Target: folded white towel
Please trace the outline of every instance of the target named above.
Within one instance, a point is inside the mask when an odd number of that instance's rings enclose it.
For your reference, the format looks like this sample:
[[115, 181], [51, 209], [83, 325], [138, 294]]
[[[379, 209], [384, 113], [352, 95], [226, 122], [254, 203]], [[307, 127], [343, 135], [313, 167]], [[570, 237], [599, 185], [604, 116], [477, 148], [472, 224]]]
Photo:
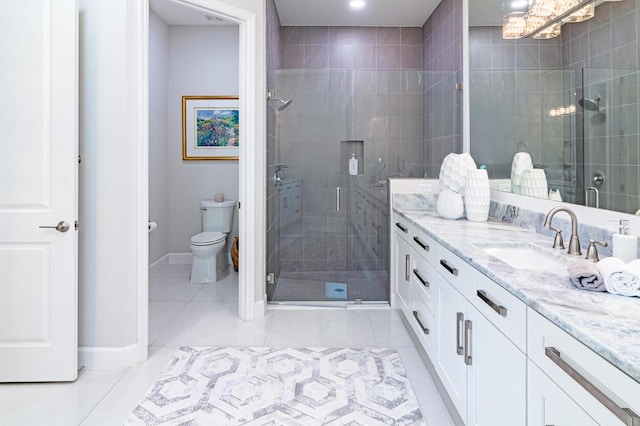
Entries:
[[596, 263], [596, 267], [603, 277], [606, 289], [609, 293], [627, 296], [640, 296], [640, 262], [636, 260], [627, 264], [619, 258], [611, 257], [603, 259]]

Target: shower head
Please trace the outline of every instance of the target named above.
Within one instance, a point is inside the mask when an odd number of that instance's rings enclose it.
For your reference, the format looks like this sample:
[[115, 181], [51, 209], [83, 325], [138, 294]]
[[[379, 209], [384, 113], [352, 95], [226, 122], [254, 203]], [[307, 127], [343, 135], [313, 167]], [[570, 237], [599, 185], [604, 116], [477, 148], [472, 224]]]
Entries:
[[284, 100], [280, 98], [275, 97], [274, 92], [270, 90], [267, 93], [267, 100], [270, 100], [279, 102], [281, 104], [278, 106], [276, 106], [277, 111], [281, 111], [288, 107], [293, 101], [293, 99]]
[[592, 111], [596, 111], [594, 112], [599, 113], [599, 106], [601, 98], [600, 96], [599, 96], [594, 99], [593, 100], [585, 98], [580, 99], [579, 101], [579, 105], [585, 110]]

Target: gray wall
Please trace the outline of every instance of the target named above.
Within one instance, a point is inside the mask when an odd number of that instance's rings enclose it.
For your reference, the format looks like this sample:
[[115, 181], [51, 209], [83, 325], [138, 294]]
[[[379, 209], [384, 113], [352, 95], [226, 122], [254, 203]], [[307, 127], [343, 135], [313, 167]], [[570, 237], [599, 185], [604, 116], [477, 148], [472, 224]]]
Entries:
[[154, 12], [150, 10], [149, 23], [149, 169], [149, 219], [157, 222], [159, 225], [157, 230], [149, 234], [149, 262], [152, 263], [169, 253], [169, 194], [168, 151], [168, 123], [169, 55], [169, 26]]
[[[237, 161], [182, 161], [182, 115], [181, 98], [186, 95], [238, 95], [239, 61], [239, 42], [237, 26], [169, 26], [169, 84], [167, 133], [169, 218], [169, 253], [190, 253], [190, 238], [201, 231], [201, 215], [198, 202], [203, 199], [212, 199], [216, 193], [223, 193], [226, 199], [238, 200], [239, 174]], [[228, 250], [233, 239], [233, 235], [237, 235], [237, 210], [234, 216], [234, 230], [227, 240]]]

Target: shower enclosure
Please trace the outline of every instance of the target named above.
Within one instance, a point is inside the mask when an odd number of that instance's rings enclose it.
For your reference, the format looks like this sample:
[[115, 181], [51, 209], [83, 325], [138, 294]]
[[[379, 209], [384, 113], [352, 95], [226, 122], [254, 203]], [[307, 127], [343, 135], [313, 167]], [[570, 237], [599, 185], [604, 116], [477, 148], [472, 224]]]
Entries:
[[330, 303], [335, 304], [385, 302], [389, 301], [389, 231], [387, 177], [422, 177], [424, 172], [423, 157], [423, 91], [422, 72], [418, 70], [349, 70], [345, 69], [299, 70], [276, 70], [270, 78], [274, 83], [269, 100], [267, 170], [268, 201], [267, 266], [272, 278], [267, 287], [268, 301], [279, 303]]

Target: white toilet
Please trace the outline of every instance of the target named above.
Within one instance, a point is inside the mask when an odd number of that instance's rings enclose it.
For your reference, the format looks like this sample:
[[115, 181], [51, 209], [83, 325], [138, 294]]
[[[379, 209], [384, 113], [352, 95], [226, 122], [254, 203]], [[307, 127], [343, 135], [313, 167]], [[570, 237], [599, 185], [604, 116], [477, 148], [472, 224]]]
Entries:
[[192, 237], [190, 247], [193, 254], [193, 260], [190, 281], [194, 283], [209, 283], [216, 282], [219, 277], [219, 273], [229, 266], [225, 249], [227, 234], [232, 230], [233, 217], [236, 201], [230, 200], [219, 202], [211, 200], [202, 200], [200, 204], [202, 220], [202, 232]]

